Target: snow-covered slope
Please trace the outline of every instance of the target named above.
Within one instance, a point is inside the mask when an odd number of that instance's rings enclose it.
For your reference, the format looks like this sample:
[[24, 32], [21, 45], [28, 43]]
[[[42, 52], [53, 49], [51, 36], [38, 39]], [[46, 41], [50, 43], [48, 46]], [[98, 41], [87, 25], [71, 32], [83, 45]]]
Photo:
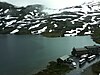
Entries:
[[[17, 7], [7, 3], [1, 2], [0, 3], [0, 34], [33, 34], [50, 33], [50, 34], [56, 33], [60, 33], [59, 36], [68, 36], [83, 35], [92, 34], [94, 30], [96, 27], [100, 27], [100, 21], [99, 23], [100, 17], [100, 2], [93, 2], [85, 3], [81, 5], [77, 6], [68, 7], [61, 9], [53, 9], [47, 8], [41, 5], [30, 5], [26, 7]], [[57, 34], [53, 34], [55, 35]]]

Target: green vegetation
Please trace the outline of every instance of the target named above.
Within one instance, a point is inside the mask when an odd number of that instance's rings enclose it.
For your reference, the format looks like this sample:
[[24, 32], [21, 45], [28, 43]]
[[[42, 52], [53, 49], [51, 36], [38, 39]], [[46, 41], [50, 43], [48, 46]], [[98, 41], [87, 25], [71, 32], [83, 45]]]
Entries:
[[44, 32], [40, 34], [47, 37], [63, 37], [64, 36], [62, 32]]
[[96, 28], [93, 33], [92, 36], [94, 42], [95, 40], [95, 42], [100, 44], [100, 28]]
[[70, 66], [66, 64], [58, 64], [57, 62], [51, 61], [51, 63], [50, 61], [48, 66], [47, 64], [47, 68], [41, 71], [36, 74], [32, 74], [35, 75], [61, 75], [65, 74], [65, 73], [70, 71], [72, 69], [68, 67]]
[[92, 66], [92, 68], [93, 72], [97, 74], [100, 73], [100, 62], [97, 63]]
[[9, 33], [15, 29], [16, 28], [10, 27], [5, 27], [3, 30], [0, 26], [0, 34], [11, 34]]
[[18, 31], [20, 32], [14, 33], [20, 35], [25, 34], [23, 35], [27, 34], [31, 34], [31, 31], [28, 30], [24, 28], [22, 28]]

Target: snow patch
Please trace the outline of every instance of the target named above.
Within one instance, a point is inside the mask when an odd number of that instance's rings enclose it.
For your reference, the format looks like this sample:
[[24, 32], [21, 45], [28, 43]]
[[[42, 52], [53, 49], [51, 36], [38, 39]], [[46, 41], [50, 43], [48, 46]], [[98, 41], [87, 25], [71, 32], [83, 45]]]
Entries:
[[46, 27], [42, 28], [44, 29], [38, 30], [38, 34], [42, 33], [43, 31], [44, 33], [47, 28], [47, 25]]
[[3, 12], [6, 13], [10, 10], [8, 9], [7, 9]]
[[24, 18], [32, 18], [32, 16], [28, 14], [29, 15], [24, 16]]
[[58, 25], [56, 24], [54, 24], [54, 27], [58, 27]]
[[35, 13], [39, 11], [35, 10], [34, 10]]
[[2, 10], [4, 9], [0, 9], [0, 13]]
[[61, 21], [66, 21], [66, 19], [54, 19], [52, 20]]
[[38, 25], [31, 26], [29, 29], [29, 30], [40, 26], [40, 24], [36, 24]]
[[83, 33], [86, 35], [91, 34], [91, 31], [89, 31], [87, 32]]
[[10, 15], [8, 15], [4, 18], [6, 19], [10, 19]]
[[0, 23], [0, 26], [2, 26], [2, 23]]
[[54, 31], [50, 29], [49, 32], [50, 32]]
[[45, 23], [47, 22], [47, 20], [43, 20], [40, 22]]
[[7, 27], [13, 23], [17, 21], [15, 20], [13, 20], [9, 22], [6, 22], [6, 26], [4, 27]]
[[13, 34], [19, 31], [20, 30], [16, 29], [11, 32], [9, 33], [12, 34]]

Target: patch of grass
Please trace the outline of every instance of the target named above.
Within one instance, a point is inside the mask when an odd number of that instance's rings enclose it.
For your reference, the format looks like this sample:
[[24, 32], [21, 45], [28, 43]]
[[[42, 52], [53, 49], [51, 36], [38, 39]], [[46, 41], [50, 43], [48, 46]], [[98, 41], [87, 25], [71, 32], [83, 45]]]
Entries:
[[92, 66], [92, 69], [95, 74], [96, 73], [100, 73], [100, 62], [97, 63]]
[[32, 34], [30, 33], [32, 32], [27, 29], [21, 28], [23, 29], [18, 30], [20, 31], [14, 34], [20, 35], [25, 34], [23, 35], [28, 34]]
[[63, 37], [64, 36], [62, 32], [44, 32], [40, 34], [47, 37]]
[[94, 42], [95, 40], [95, 42], [100, 44], [100, 28], [96, 28], [93, 33], [92, 36]]
[[16, 28], [11, 27], [7, 27], [4, 29], [0, 29], [0, 34], [11, 34], [9, 33], [15, 29]]
[[49, 64], [47, 66], [47, 68], [35, 74], [32, 75], [61, 75], [65, 74], [65, 73], [70, 71], [72, 69], [68, 67], [70, 66], [66, 64], [58, 64], [57, 62], [53, 61], [49, 62]]

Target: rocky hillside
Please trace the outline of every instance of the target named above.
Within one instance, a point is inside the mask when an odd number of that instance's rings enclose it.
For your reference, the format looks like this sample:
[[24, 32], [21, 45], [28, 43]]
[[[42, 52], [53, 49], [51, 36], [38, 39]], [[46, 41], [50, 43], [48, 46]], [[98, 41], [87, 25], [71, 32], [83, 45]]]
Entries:
[[100, 3], [98, 2], [93, 2], [85, 3], [81, 5], [78, 6], [68, 7], [62, 9], [56, 10], [52, 10], [57, 12], [53, 14], [49, 14], [46, 12], [44, 12], [44, 10], [48, 10], [52, 11], [51, 9], [47, 8], [46, 8], [42, 5], [37, 5], [39, 4], [34, 5], [30, 5], [26, 7], [17, 7], [13, 5], [4, 2], [0, 2], [0, 34], [41, 34], [45, 36], [69, 36], [82, 35], [86, 35], [91, 34], [93, 33], [95, 29], [100, 27]]

